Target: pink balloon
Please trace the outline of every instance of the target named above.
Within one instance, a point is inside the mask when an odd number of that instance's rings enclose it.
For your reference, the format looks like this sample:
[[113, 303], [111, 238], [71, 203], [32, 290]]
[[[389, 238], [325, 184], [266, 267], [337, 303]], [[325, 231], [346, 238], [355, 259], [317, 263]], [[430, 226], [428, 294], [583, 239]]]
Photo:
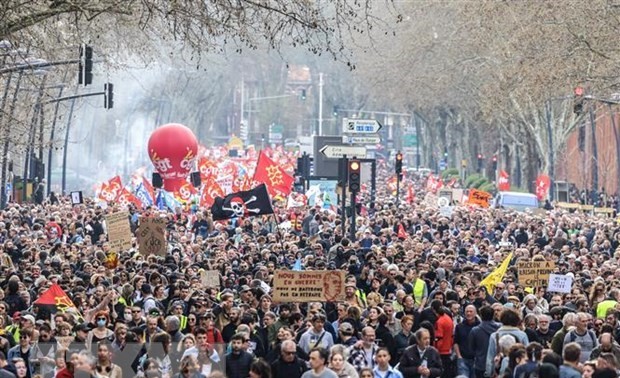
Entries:
[[198, 149], [198, 142], [193, 132], [187, 127], [183, 125], [174, 123], [164, 125], [156, 129], [151, 135], [148, 142], [148, 150], [149, 156], [156, 170], [162, 176], [165, 191], [176, 192], [185, 182], [194, 165]]

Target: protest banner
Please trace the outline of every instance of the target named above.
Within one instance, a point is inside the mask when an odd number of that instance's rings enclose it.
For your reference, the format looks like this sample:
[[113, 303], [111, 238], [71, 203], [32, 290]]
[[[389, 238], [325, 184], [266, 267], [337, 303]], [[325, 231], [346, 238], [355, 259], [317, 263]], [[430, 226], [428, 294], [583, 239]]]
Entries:
[[167, 252], [167, 243], [165, 235], [166, 221], [164, 218], [150, 218], [141, 218], [138, 233], [139, 250], [140, 254], [147, 256], [152, 255], [165, 256]]
[[129, 221], [129, 214], [126, 210], [105, 216], [105, 220], [108, 236], [108, 241], [113, 251], [118, 252], [132, 248], [132, 234]]
[[274, 277], [274, 287], [273, 298], [274, 302], [331, 302], [345, 299], [344, 296], [345, 271], [290, 271], [276, 270]]
[[490, 205], [491, 194], [484, 191], [479, 190], [475, 189], [470, 189], [469, 191], [468, 204], [477, 205], [484, 208], [488, 208]]
[[570, 293], [572, 288], [572, 284], [573, 280], [571, 276], [565, 275], [553, 274], [549, 274], [548, 292], [566, 293]]
[[517, 263], [518, 275], [518, 280], [520, 284], [526, 287], [546, 287], [549, 281], [549, 276], [555, 269], [555, 262], [547, 261], [521, 261]]
[[218, 271], [216, 270], [201, 270], [200, 275], [201, 279], [201, 283], [204, 288], [219, 288], [220, 286], [220, 276]]

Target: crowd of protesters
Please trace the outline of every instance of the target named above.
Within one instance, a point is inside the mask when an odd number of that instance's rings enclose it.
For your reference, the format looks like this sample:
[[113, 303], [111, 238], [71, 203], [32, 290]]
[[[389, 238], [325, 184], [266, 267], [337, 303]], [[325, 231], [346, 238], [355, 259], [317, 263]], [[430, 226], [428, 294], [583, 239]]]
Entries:
[[[141, 256], [136, 240], [132, 249], [120, 251], [117, 267], [108, 265], [112, 249], [106, 238], [105, 215], [119, 210], [113, 203], [105, 209], [92, 202], [75, 206], [63, 197], [37, 205], [10, 204], [0, 214], [0, 377], [120, 377], [339, 378], [480, 377], [616, 377], [620, 364], [620, 229], [614, 218], [602, 218], [559, 209], [535, 216], [528, 212], [456, 206], [450, 218], [442, 216], [432, 195], [425, 194], [423, 178], [406, 180], [415, 187], [416, 199], [397, 201], [387, 188], [379, 188], [374, 208], [369, 205], [369, 196], [362, 194], [355, 235], [350, 235], [350, 227], [335, 210], [305, 206], [288, 210], [284, 204], [276, 205], [276, 216], [254, 217], [213, 223], [207, 209], [188, 208], [174, 212], [150, 208], [143, 210], [130, 209], [131, 228], [135, 232], [143, 216], [167, 218], [167, 256]], [[273, 303], [273, 271], [295, 267], [307, 270], [346, 270], [344, 300], [332, 303]], [[525, 287], [519, 283], [515, 263], [536, 260], [555, 261], [557, 273], [573, 277], [571, 293], [550, 293], [543, 287]], [[37, 306], [32, 303], [54, 284], [60, 285], [75, 306]], [[505, 275], [489, 289], [480, 282], [511, 253], [513, 258]], [[220, 287], [203, 287], [200, 273], [204, 270], [218, 270], [222, 279]]]

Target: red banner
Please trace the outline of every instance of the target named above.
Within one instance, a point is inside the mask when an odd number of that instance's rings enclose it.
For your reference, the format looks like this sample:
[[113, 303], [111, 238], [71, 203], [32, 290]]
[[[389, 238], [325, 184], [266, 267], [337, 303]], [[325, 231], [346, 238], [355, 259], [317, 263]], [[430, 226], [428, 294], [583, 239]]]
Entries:
[[536, 182], [536, 194], [540, 202], [541, 201], [545, 199], [546, 199], [551, 183], [549, 176], [542, 174], [537, 177]]
[[115, 201], [120, 194], [123, 188], [120, 176], [116, 176], [107, 181], [103, 183], [100, 189], [98, 197], [103, 201], [107, 202], [111, 202]]
[[510, 185], [509, 176], [507, 172], [503, 170], [500, 170], [498, 180], [497, 186], [499, 191], [509, 191], [510, 189]]
[[223, 197], [226, 195], [223, 190], [218, 184], [215, 180], [208, 180], [203, 186], [201, 195], [200, 200], [200, 207], [210, 207], [213, 205], [215, 197]]

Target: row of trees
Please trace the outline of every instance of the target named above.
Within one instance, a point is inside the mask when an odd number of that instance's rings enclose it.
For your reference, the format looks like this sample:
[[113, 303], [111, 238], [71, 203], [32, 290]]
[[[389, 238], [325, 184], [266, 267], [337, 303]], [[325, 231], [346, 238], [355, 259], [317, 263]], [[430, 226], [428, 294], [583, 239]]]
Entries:
[[[590, 93], [605, 97], [617, 91], [620, 53], [615, 44], [620, 18], [620, 3], [616, 0], [544, 2], [447, 2], [443, 1], [373, 2], [369, 0], [317, 2], [296, 1], [212, 1], [199, 8], [188, 2], [153, 0], [57, 0], [49, 2], [9, 0], [0, 11], [0, 37], [51, 61], [75, 56], [76, 46], [84, 42], [97, 46], [100, 71], [153, 72], [153, 62], [157, 62], [157, 77], [147, 80], [134, 74], [138, 83], [123, 83], [132, 90], [118, 94], [114, 118], [137, 113], [156, 113], [158, 121], [175, 120], [208, 128], [205, 135], [224, 134], [236, 92], [241, 73], [253, 81], [259, 95], [278, 94], [285, 82], [287, 63], [309, 65], [316, 84], [318, 71], [326, 75], [324, 108], [334, 105], [349, 109], [381, 109], [409, 113], [418, 112], [425, 121], [422, 149], [426, 163], [435, 160], [447, 149], [451, 166], [465, 158], [472, 167], [477, 154], [499, 155], [500, 166], [527, 186], [539, 172], [550, 172], [568, 137], [583, 120], [573, 114], [570, 96], [575, 86], [585, 86]], [[24, 110], [4, 119], [2, 125], [29, 123], [27, 101]], [[275, 116], [286, 118], [285, 109], [273, 109], [260, 115], [265, 123]], [[66, 74], [60, 67], [54, 73], [60, 81]], [[312, 98], [318, 98], [317, 85], [312, 86]], [[65, 67], [73, 79], [75, 67]], [[24, 138], [14, 137], [16, 145]]]

